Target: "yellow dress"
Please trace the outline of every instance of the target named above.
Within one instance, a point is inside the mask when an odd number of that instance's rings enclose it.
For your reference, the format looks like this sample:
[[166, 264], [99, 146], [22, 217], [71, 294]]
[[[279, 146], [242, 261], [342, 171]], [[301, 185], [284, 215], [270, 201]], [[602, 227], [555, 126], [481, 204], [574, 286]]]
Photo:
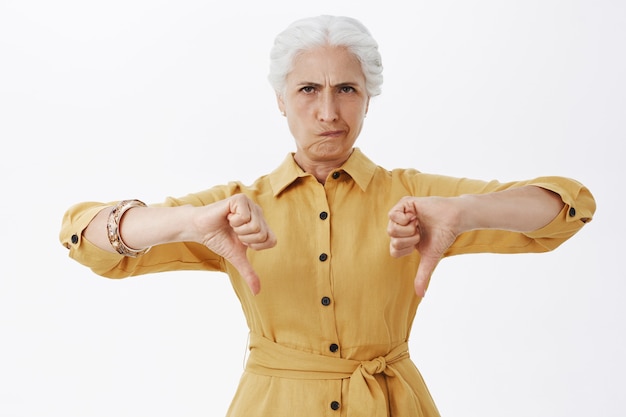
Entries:
[[232, 265], [197, 243], [177, 243], [157, 246], [143, 256], [130, 258], [100, 250], [82, 237], [82, 231], [97, 212], [115, 203], [81, 203], [69, 209], [64, 218], [59, 240], [70, 250], [70, 256], [100, 275], [115, 278], [172, 270], [206, 270], [227, 272], [241, 304], [251, 333], [249, 360], [228, 413], [231, 417], [343, 416], [356, 417], [433, 417], [439, 414], [424, 382], [410, 358], [407, 347], [413, 321], [420, 299], [414, 295], [413, 282], [419, 261], [419, 253], [397, 259], [389, 256], [389, 238], [386, 232], [388, 211], [404, 196], [451, 196], [473, 193], [484, 193], [530, 184], [552, 190], [561, 196], [565, 206], [557, 218], [542, 229], [526, 234], [492, 230], [473, 231], [460, 235], [445, 255], [482, 252], [503, 253], [540, 252], [554, 249], [590, 221], [595, 210], [595, 202], [589, 191], [577, 181], [560, 177], [544, 177], [526, 181], [508, 183], [490, 182], [425, 174], [412, 169], [386, 170], [374, 164], [357, 148], [343, 166], [332, 173], [324, 186], [300, 169], [290, 154], [273, 173], [261, 177], [250, 186], [234, 182], [180, 198], [168, 198], [158, 206], [205, 205], [238, 193], [244, 193], [259, 204], [278, 242], [274, 249], [248, 252], [248, 256], [261, 281], [261, 293], [254, 297]]

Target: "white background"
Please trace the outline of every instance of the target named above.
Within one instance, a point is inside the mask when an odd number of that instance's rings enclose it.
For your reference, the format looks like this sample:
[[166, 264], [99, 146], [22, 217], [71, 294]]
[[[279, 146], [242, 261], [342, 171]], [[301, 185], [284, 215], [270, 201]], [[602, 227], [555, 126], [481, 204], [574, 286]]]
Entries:
[[106, 2], [2, 0], [0, 7], [0, 95], [2, 263], [0, 283], [0, 417], [95, 417], [224, 416], [243, 366], [247, 332], [238, 303], [224, 275], [213, 273], [164, 273], [118, 281], [101, 278], [71, 260], [57, 238], [64, 210], [78, 201], [135, 198], [154, 203], [238, 178], [247, 183], [274, 168], [294, 146], [266, 79], [269, 51], [275, 35], [294, 19], [323, 13], [352, 15], [365, 22], [379, 42], [385, 68], [384, 94], [374, 99], [358, 146], [375, 161], [386, 168], [414, 167], [426, 172], [508, 181], [552, 174], [574, 177], [592, 189], [599, 205], [595, 220], [555, 252], [537, 255], [469, 255], [445, 260], [436, 272], [428, 296], [418, 312], [411, 341], [412, 357], [421, 370], [444, 417], [567, 416], [621, 417], [626, 415], [625, 276], [623, 264], [624, 152], [626, 104], [626, 2], [615, 0], [571, 0], [394, 2], [318, 1], [305, 7], [293, 1], [239, 2], [116, 0]]

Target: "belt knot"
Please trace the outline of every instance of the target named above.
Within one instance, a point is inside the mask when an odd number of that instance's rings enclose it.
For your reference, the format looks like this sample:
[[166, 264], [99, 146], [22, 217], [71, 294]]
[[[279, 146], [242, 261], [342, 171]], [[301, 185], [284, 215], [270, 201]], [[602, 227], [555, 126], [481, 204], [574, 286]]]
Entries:
[[380, 356], [370, 361], [365, 361], [361, 362], [361, 365], [367, 374], [372, 375], [379, 374], [385, 371], [387, 367], [387, 363], [384, 357]]

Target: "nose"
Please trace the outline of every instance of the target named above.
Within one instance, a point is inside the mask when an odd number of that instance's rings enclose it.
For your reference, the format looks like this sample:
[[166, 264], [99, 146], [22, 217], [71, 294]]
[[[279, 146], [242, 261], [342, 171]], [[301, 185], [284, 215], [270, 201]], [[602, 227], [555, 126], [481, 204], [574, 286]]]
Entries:
[[319, 121], [326, 122], [330, 122], [338, 120], [338, 107], [335, 95], [330, 92], [326, 92], [320, 95], [320, 101], [318, 113], [318, 117]]

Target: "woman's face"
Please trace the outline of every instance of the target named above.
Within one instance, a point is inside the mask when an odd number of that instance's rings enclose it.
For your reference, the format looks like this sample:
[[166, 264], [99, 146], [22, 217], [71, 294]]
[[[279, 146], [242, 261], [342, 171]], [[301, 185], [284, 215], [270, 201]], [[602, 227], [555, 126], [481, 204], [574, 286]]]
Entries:
[[370, 100], [365, 87], [365, 80], [359, 60], [344, 47], [336, 47], [324, 46], [302, 53], [295, 60], [293, 70], [288, 74], [284, 93], [277, 96], [280, 110], [285, 113], [290, 130], [295, 139], [297, 149], [295, 157], [299, 164], [333, 164], [338, 167], [347, 159], [361, 130]]

